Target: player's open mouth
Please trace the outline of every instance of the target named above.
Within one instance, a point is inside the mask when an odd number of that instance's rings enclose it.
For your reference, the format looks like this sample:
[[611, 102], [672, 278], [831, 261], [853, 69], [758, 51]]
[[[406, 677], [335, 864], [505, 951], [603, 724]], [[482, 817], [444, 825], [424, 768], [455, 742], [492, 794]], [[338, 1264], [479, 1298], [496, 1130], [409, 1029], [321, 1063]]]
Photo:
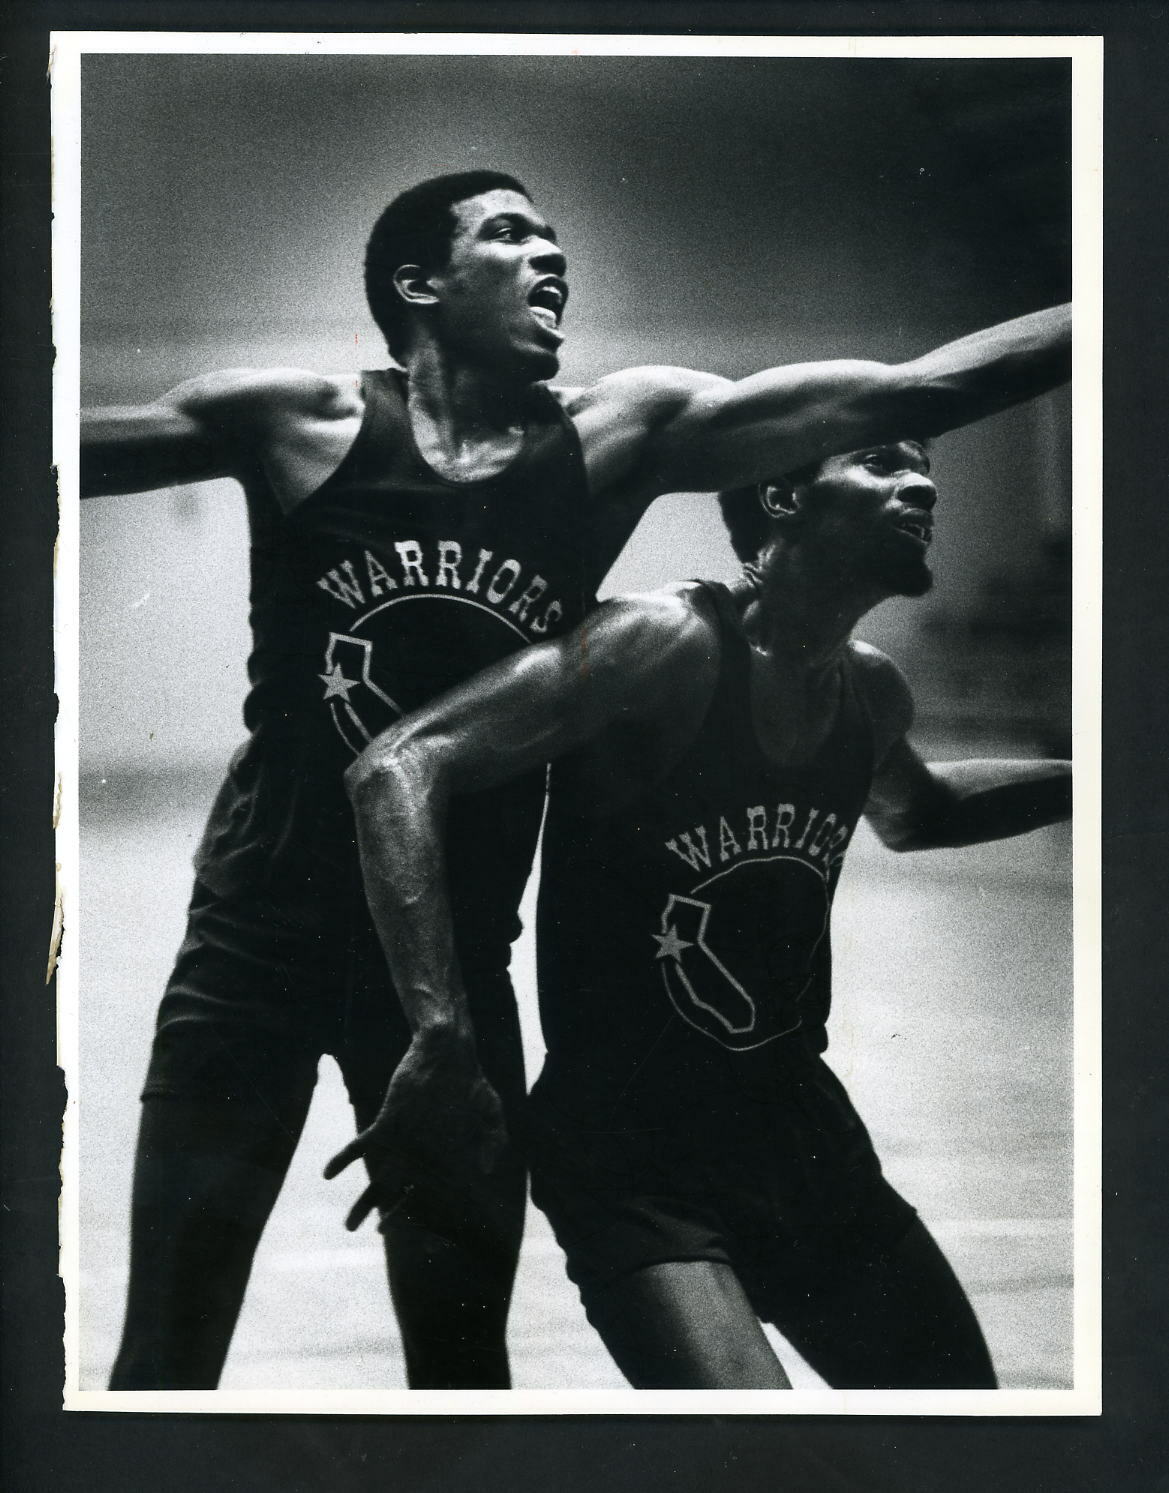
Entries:
[[567, 288], [564, 282], [556, 277], [547, 277], [536, 284], [529, 293], [528, 300], [534, 316], [545, 326], [552, 330], [558, 329], [567, 299]]
[[932, 520], [928, 515], [908, 514], [900, 517], [897, 522], [898, 530], [913, 538], [927, 548], [932, 540], [933, 528]]

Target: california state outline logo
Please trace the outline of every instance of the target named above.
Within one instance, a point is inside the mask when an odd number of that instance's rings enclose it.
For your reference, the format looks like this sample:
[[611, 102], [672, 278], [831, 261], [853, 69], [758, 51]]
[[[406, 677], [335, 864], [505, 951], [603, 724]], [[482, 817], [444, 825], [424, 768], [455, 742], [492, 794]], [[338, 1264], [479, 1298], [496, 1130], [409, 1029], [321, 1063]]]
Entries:
[[339, 736], [355, 754], [397, 718], [523, 646], [546, 636], [563, 620], [563, 604], [549, 593], [549, 581], [517, 560], [484, 548], [466, 554], [458, 539], [423, 540], [396, 540], [380, 558], [368, 549], [331, 567], [314, 583], [329, 599], [342, 629], [329, 631], [320, 674], [324, 701]]
[[[351, 632], [329, 634], [320, 675], [324, 699], [337, 732], [352, 752], [360, 753], [372, 739], [401, 716], [528, 643], [521, 629], [505, 616], [469, 599], [425, 594], [393, 598], [353, 622]], [[416, 616], [425, 607], [427, 616], [411, 625], [410, 613]], [[426, 631], [420, 647], [420, 621]], [[473, 622], [464, 614], [474, 612]]]
[[724, 1047], [740, 1051], [755, 1048], [797, 1029], [803, 1020], [800, 1005], [816, 974], [817, 959], [828, 931], [831, 901], [830, 872], [800, 856], [781, 854], [741, 860], [692, 887], [688, 893], [670, 893], [661, 912], [659, 929], [651, 934], [656, 946], [654, 957], [670, 1002], [683, 1020]]

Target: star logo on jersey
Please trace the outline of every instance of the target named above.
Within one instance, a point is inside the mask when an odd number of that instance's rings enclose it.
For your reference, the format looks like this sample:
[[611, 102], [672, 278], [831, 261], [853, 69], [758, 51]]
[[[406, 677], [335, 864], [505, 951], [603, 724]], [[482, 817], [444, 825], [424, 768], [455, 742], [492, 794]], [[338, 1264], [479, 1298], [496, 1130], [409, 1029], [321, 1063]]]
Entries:
[[339, 697], [347, 702], [349, 698], [349, 691], [356, 687], [359, 681], [345, 678], [340, 663], [335, 663], [329, 671], [317, 676], [326, 684], [323, 699], [328, 700], [332, 698]]
[[679, 937], [676, 927], [672, 925], [666, 927], [664, 933], [651, 935], [660, 945], [656, 956], [658, 960], [669, 958], [681, 963], [682, 955], [685, 950], [693, 945]]
[[354, 753], [360, 753], [378, 732], [403, 713], [397, 702], [374, 682], [371, 670], [373, 645], [370, 639], [331, 632], [324, 659], [324, 671], [318, 674], [325, 687], [323, 696], [339, 733]]

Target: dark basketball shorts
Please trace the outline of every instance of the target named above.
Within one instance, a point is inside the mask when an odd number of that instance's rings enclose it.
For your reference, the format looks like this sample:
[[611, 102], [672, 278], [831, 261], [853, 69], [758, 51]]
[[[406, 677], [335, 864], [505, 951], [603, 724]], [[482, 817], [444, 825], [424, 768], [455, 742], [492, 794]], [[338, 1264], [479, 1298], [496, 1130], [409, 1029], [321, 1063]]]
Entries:
[[731, 1264], [760, 1318], [771, 1321], [794, 1296], [825, 1289], [843, 1274], [887, 1256], [914, 1223], [917, 1212], [886, 1182], [868, 1133], [837, 1078], [820, 1058], [809, 1056], [780, 1102], [739, 1110], [733, 1118], [701, 1114], [697, 1103], [685, 1120], [667, 1128], [587, 1129], [560, 1116], [539, 1087], [529, 1111], [528, 1134], [533, 1199], [549, 1219], [587, 1310], [594, 1293], [625, 1275], [654, 1264], [695, 1260]]
[[[160, 1007], [143, 1097], [174, 1095], [263, 1102], [280, 1114], [313, 1087], [321, 1055], [336, 1059], [361, 1125], [372, 1119], [411, 1036], [359, 887], [348, 895], [295, 899], [253, 894], [219, 895], [197, 880], [192, 898], [186, 933]], [[503, 971], [467, 979], [483, 1066], [499, 1089], [518, 1105], [523, 1091], [522, 1057], [510, 981]]]

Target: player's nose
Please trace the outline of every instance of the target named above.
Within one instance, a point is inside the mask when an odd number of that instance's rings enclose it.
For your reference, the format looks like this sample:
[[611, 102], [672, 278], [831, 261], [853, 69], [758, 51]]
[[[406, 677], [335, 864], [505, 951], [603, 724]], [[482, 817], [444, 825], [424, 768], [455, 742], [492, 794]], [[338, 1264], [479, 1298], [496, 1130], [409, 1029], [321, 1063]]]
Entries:
[[937, 501], [937, 490], [933, 482], [923, 476], [913, 476], [902, 482], [897, 491], [897, 498], [907, 506], [919, 508], [927, 511], [932, 511]]
[[567, 267], [566, 257], [560, 247], [549, 240], [539, 240], [536, 244], [530, 258], [530, 264], [539, 274], [551, 274], [562, 278], [565, 274]]

